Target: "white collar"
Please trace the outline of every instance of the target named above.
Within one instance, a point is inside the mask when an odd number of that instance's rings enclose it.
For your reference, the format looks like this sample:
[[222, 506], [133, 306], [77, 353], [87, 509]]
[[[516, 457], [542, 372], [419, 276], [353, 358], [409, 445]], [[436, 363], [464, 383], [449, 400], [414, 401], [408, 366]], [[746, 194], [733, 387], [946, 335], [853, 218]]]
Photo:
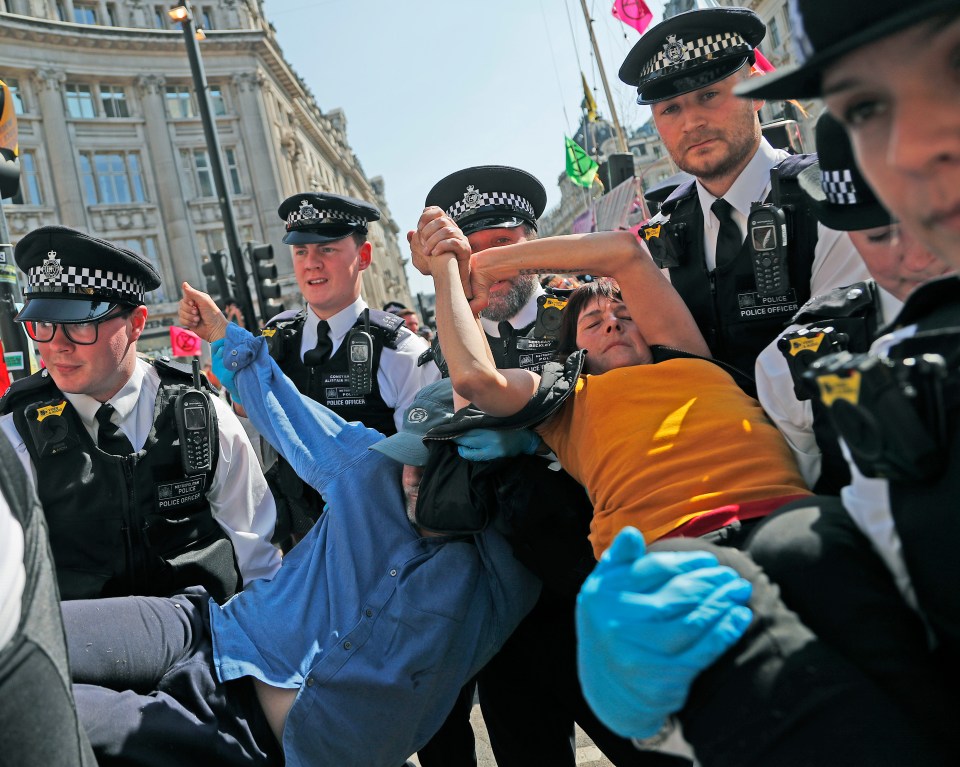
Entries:
[[[329, 336], [335, 348], [340, 340], [349, 332], [363, 312], [368, 306], [362, 297], [358, 297], [355, 301], [326, 320], [329, 326]], [[312, 336], [314, 343], [309, 347], [312, 348], [316, 341], [319, 318], [312, 308], [307, 304], [306, 320], [303, 332]]]
[[[763, 201], [770, 192], [770, 170], [790, 154], [786, 151], [773, 148], [765, 138], [761, 138], [760, 144], [756, 152], [728, 190], [722, 197], [739, 213], [745, 221], [750, 211], [752, 203]], [[698, 179], [696, 186], [705, 223], [708, 228], [713, 228], [711, 213], [711, 206], [717, 198], [703, 187]]]

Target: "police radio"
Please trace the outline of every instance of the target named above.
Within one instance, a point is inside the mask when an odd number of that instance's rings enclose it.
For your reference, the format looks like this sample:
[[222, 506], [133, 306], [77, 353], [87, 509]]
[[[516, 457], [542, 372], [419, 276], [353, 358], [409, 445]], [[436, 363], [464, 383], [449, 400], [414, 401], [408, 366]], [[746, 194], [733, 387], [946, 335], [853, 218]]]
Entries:
[[180, 393], [175, 400], [174, 411], [181, 451], [181, 462], [185, 474], [198, 474], [212, 470], [212, 442], [214, 437], [212, 420], [210, 416], [210, 402], [207, 394], [201, 390], [201, 384], [198, 359], [193, 359], [193, 386]]
[[783, 210], [777, 206], [769, 203], [753, 203], [747, 221], [748, 241], [751, 255], [757, 290], [761, 297], [782, 295], [790, 289], [787, 248], [787, 222]]
[[571, 290], [548, 288], [546, 293], [539, 296], [537, 300], [537, 314], [533, 333], [536, 338], [557, 338], [562, 324], [562, 312], [568, 301]]
[[369, 309], [365, 309], [364, 314], [364, 329], [357, 328], [350, 331], [347, 339], [349, 376], [351, 395], [356, 397], [368, 395], [372, 390], [373, 340], [370, 332]]

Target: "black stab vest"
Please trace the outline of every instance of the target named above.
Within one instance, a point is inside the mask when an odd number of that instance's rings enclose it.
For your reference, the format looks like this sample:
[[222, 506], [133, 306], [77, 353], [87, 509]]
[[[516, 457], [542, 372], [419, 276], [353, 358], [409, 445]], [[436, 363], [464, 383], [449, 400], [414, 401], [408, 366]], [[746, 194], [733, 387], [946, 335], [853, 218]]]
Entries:
[[791, 192], [777, 203], [784, 207], [788, 222], [788, 259], [791, 290], [783, 296], [763, 297], [758, 294], [749, 247], [745, 242], [734, 261], [711, 271], [707, 271], [704, 248], [704, 219], [694, 181], [682, 185], [665, 201], [661, 209], [671, 217], [669, 223], [664, 225], [665, 232], [683, 232], [674, 250], [679, 254], [679, 265], [669, 268], [671, 281], [693, 315], [714, 357], [752, 375], [758, 354], [780, 333], [810, 295], [810, 281], [818, 236], [817, 221], [799, 195], [792, 193], [798, 173], [817, 158], [812, 155], [796, 155], [785, 159], [779, 166], [781, 189]]
[[38, 494], [46, 516], [61, 595], [65, 599], [94, 598], [133, 595], [169, 595], [190, 586], [202, 585], [220, 603], [241, 589], [242, 581], [230, 539], [212, 516], [206, 493], [214, 476], [219, 450], [215, 436], [213, 471], [189, 476], [183, 472], [173, 402], [191, 377], [161, 363], [155, 363], [161, 378], [153, 425], [141, 452], [118, 457], [99, 451], [76, 412], [44, 370], [13, 385], [0, 405], [3, 412], [11, 412], [37, 473]]

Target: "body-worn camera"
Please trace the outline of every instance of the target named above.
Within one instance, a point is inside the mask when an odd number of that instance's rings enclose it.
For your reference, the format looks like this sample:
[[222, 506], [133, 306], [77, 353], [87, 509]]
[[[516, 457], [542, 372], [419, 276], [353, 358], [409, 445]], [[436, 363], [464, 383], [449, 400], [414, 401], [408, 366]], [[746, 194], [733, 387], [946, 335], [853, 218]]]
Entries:
[[655, 263], [660, 269], [679, 267], [681, 263], [681, 255], [685, 248], [686, 223], [666, 221], [647, 224], [640, 228], [645, 242]]
[[567, 303], [569, 295], [572, 291], [568, 290], [549, 289], [547, 293], [539, 296], [537, 300], [537, 311], [536, 320], [533, 332], [536, 338], [558, 338], [562, 322], [562, 312]]
[[747, 239], [750, 249], [757, 290], [760, 296], [769, 296], [782, 295], [790, 289], [787, 242], [787, 221], [783, 210], [777, 206], [769, 203], [754, 203], [747, 220]]
[[803, 375], [814, 362], [831, 354], [848, 350], [849, 338], [848, 334], [838, 330], [832, 326], [828, 325], [824, 327], [811, 326], [798, 328], [784, 333], [778, 340], [777, 345], [787, 362], [794, 385], [794, 390], [798, 400], [802, 401], [810, 399], [810, 394], [803, 382]]
[[803, 377], [811, 396], [817, 398], [827, 409], [835, 429], [845, 440], [860, 471], [866, 476], [900, 480], [923, 481], [932, 479], [944, 470], [945, 420], [943, 389], [948, 370], [942, 355], [930, 353], [899, 359], [871, 354], [853, 354], [844, 351], [813, 362]]

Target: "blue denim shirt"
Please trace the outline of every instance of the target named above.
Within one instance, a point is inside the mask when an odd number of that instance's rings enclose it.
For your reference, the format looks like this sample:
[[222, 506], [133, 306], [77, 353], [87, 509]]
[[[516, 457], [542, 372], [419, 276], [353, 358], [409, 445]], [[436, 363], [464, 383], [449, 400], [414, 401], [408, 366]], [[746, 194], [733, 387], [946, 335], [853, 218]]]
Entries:
[[515, 559], [506, 541], [494, 530], [466, 538], [421, 538], [407, 519], [400, 479], [401, 465], [368, 447], [383, 436], [359, 423], [348, 423], [319, 404], [301, 395], [268, 355], [265, 341], [231, 324], [222, 351], [225, 368], [236, 373], [235, 382], [253, 425], [328, 502], [329, 509], [309, 534], [286, 557], [272, 581], [256, 581], [222, 607], [210, 604], [215, 666], [221, 681], [250, 675], [275, 686], [300, 689], [285, 726], [283, 745], [287, 765], [394, 767], [425, 744], [443, 722], [462, 685], [492, 657], [536, 601], [540, 582]]

